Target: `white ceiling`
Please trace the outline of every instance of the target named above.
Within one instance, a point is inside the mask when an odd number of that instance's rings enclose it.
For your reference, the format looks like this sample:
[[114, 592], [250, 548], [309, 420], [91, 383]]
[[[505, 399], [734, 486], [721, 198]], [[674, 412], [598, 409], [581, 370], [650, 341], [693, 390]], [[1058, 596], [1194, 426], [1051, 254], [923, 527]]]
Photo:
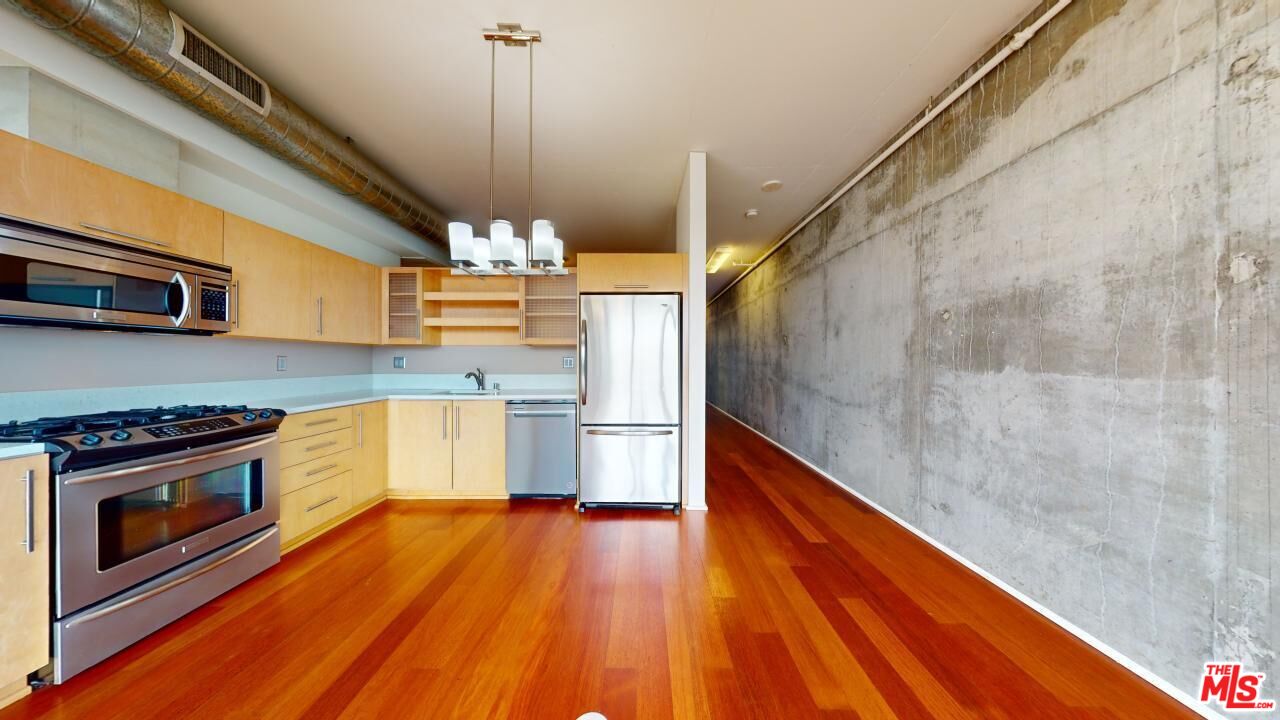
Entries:
[[[1038, 0], [894, 0], [799, 0], [787, 3], [758, 0], [388, 0], [363, 5], [333, 0], [169, 0], [173, 9], [272, 85], [298, 102], [449, 215], [483, 227], [488, 217], [489, 46], [479, 33], [502, 20], [543, 31], [544, 43], [535, 47], [535, 216], [553, 218], [569, 252], [673, 249], [674, 206], [688, 150], [709, 152], [709, 246], [732, 245], [738, 260], [751, 261], [917, 113], [926, 103], [1035, 6]], [[497, 214], [512, 219], [523, 235], [526, 207], [528, 51], [498, 45]], [[727, 268], [708, 280], [710, 295], [732, 280]], [[783, 191], [764, 194], [759, 186], [770, 178], [784, 181]], [[742, 213], [758, 207], [760, 216], [748, 222]]]

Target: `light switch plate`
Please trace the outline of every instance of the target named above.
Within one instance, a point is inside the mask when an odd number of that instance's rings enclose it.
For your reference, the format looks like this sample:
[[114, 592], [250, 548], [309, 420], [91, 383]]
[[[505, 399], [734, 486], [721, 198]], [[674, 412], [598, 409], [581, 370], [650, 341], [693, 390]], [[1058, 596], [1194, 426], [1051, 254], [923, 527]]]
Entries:
[[276, 372], [283, 372], [287, 371], [287, 356], [281, 355], [276, 356]]
[[406, 369], [406, 356], [393, 356], [393, 369]]
[[573, 369], [575, 366], [575, 358], [572, 356], [563, 356], [562, 359], [562, 368], [567, 369]]

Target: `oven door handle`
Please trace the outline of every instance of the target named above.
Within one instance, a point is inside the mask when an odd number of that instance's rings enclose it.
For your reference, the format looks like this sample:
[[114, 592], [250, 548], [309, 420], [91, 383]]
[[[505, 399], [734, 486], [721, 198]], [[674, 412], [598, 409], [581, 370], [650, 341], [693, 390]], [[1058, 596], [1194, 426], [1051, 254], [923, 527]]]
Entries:
[[188, 458], [177, 459], [158, 463], [88, 475], [74, 478], [63, 481], [63, 485], [77, 485], [100, 481], [189, 464], [244, 451], [265, 445], [278, 440], [274, 434], [266, 438], [257, 441]]
[[68, 630], [76, 626], [122, 610], [142, 602], [202, 576], [226, 564], [253, 549], [280, 532], [277, 526], [273, 526], [270, 531], [248, 544], [221, 558], [189, 574], [178, 578], [117, 603], [74, 619], [63, 627]]

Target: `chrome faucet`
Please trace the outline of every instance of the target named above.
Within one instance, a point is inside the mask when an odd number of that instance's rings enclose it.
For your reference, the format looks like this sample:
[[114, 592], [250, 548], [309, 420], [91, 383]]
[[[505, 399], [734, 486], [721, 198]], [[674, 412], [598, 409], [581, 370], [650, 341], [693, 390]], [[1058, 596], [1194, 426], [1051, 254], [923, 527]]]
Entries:
[[477, 382], [477, 391], [485, 391], [485, 374], [481, 369], [477, 368], [474, 372], [468, 372], [464, 377], [468, 379], [473, 379]]

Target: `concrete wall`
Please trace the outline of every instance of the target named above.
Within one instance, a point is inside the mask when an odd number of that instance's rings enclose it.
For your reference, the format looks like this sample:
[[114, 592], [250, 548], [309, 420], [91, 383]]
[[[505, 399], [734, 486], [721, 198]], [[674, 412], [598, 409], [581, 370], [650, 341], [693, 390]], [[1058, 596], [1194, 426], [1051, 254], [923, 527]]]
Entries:
[[1280, 7], [1278, 0], [1078, 0], [1026, 47], [711, 307], [710, 400], [1189, 694], [1195, 692], [1204, 661], [1235, 658], [1279, 678], [1276, 605], [1280, 533], [1272, 533], [1280, 506], [1269, 449], [1280, 441], [1280, 373], [1269, 373], [1280, 328], [1275, 262], [1280, 222]]

